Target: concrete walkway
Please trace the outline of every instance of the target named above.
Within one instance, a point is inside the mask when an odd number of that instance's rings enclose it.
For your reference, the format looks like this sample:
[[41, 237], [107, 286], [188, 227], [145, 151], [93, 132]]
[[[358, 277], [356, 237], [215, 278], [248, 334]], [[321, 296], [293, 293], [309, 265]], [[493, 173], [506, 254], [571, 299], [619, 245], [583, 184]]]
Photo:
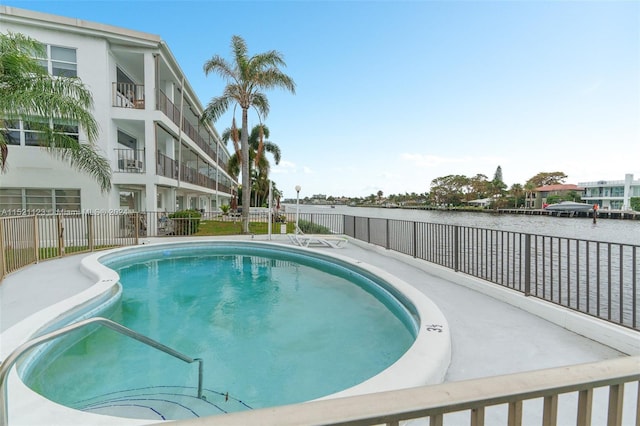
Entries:
[[[393, 256], [381, 249], [351, 241], [343, 249], [321, 248], [316, 249], [328, 251], [379, 267], [419, 289], [437, 304], [448, 320], [452, 342], [452, 357], [446, 380], [454, 381], [610, 359], [625, 355], [619, 351], [574, 333], [530, 313], [454, 282], [457, 274], [449, 272], [450, 279], [442, 278], [442, 274], [429, 273], [429, 266], [424, 262], [401, 256]], [[80, 272], [80, 261], [86, 255], [75, 255], [62, 259], [42, 262], [11, 274], [0, 285], [0, 331], [4, 331], [45, 307], [67, 298], [95, 284]], [[290, 244], [284, 236], [276, 235], [272, 242]], [[167, 239], [149, 239], [145, 243], [167, 242]], [[254, 236], [255, 240], [267, 240], [266, 236]], [[237, 237], [244, 240], [250, 237]]]

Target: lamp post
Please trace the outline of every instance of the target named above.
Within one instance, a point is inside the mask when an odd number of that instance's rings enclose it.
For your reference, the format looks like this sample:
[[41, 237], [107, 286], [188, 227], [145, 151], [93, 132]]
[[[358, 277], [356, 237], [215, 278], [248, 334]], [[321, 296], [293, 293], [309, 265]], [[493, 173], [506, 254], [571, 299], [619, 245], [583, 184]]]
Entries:
[[298, 224], [299, 220], [299, 193], [301, 189], [301, 187], [300, 185], [296, 185], [295, 188], [297, 194], [296, 199], [296, 218], [295, 227], [296, 227], [295, 232], [297, 235], [299, 228]]

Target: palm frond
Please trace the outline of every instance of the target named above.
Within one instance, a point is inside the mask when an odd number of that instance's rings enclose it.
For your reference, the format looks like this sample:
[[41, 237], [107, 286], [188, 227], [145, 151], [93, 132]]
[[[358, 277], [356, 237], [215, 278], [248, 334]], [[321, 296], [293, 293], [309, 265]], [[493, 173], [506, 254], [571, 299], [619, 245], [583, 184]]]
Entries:
[[277, 165], [280, 163], [281, 157], [281, 152], [279, 146], [274, 143], [269, 141], [265, 141], [264, 146], [265, 151], [266, 151], [273, 155], [275, 164]]
[[203, 112], [203, 119], [208, 120], [217, 121], [228, 109], [231, 100], [228, 96], [213, 97], [210, 102], [206, 106]]
[[97, 182], [102, 192], [108, 192], [111, 188], [111, 168], [107, 159], [99, 153], [96, 147], [92, 144], [80, 143], [74, 138], [64, 134], [58, 133], [47, 127], [43, 132], [46, 136], [41, 146], [46, 149], [54, 157], [70, 163], [72, 167], [93, 177]]
[[[98, 151], [95, 144], [99, 134], [99, 126], [92, 114], [93, 102], [91, 91], [77, 78], [54, 76], [49, 75], [36, 58], [46, 57], [43, 43], [20, 34], [0, 34], [0, 116], [7, 120], [22, 120], [41, 131], [41, 144], [54, 156], [69, 162], [72, 167], [93, 177], [98, 183], [103, 192], [111, 189], [111, 168], [109, 162]], [[49, 126], [57, 124], [79, 126], [83, 131], [88, 143], [78, 143], [77, 139], [55, 131]], [[0, 165], [4, 168], [8, 155], [7, 142], [4, 134], [0, 139]]]
[[251, 99], [251, 105], [256, 108], [256, 109], [263, 118], [267, 118], [270, 108], [268, 100], [265, 94], [257, 91], [252, 94]]

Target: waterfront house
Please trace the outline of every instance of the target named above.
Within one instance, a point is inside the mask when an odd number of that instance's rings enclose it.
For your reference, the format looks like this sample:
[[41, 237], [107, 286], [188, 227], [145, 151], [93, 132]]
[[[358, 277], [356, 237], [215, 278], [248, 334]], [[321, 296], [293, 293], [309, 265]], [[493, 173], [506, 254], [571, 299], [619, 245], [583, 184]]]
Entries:
[[[64, 74], [79, 77], [92, 92], [94, 103], [93, 113], [100, 126], [98, 148], [111, 164], [113, 173], [112, 188], [109, 194], [102, 194], [96, 183], [38, 148], [38, 134], [29, 129], [29, 122], [6, 121], [2, 130], [10, 135], [8, 170], [1, 178], [0, 204], [7, 212], [28, 211], [44, 212], [59, 211], [107, 212], [134, 211], [174, 211], [190, 208], [213, 211], [229, 203], [238, 183], [226, 171], [229, 154], [212, 123], [200, 124], [203, 107], [168, 46], [159, 36], [107, 25], [4, 6], [0, 6], [1, 32], [22, 33], [43, 43], [47, 50], [46, 65], [52, 75]], [[82, 130], [75, 127], [79, 141], [83, 140]]]
[[572, 197], [571, 201], [575, 201], [579, 202], [584, 188], [574, 184], [555, 184], [553, 185], [547, 185], [535, 188], [534, 191], [537, 193], [534, 199], [534, 204], [532, 207], [536, 209], [540, 209], [547, 204], [551, 204], [549, 201], [549, 197], [553, 196]]
[[619, 210], [631, 210], [630, 199], [633, 197], [640, 197], [640, 179], [634, 180], [634, 174], [625, 174], [624, 180], [601, 180], [594, 182], [587, 182], [579, 183], [580, 186], [584, 188], [583, 201], [593, 204], [598, 204], [602, 209]]

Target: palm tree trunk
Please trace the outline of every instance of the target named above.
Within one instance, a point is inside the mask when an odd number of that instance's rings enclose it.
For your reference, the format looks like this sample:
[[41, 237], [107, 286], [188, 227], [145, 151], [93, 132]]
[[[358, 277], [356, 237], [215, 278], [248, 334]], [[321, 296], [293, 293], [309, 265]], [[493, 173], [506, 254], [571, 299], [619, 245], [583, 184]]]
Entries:
[[251, 182], [249, 168], [249, 156], [250, 158], [248, 143], [248, 106], [242, 108], [242, 127], [241, 140], [242, 162], [242, 183], [243, 187], [242, 196], [242, 231], [245, 235], [249, 233], [249, 215], [251, 191]]

